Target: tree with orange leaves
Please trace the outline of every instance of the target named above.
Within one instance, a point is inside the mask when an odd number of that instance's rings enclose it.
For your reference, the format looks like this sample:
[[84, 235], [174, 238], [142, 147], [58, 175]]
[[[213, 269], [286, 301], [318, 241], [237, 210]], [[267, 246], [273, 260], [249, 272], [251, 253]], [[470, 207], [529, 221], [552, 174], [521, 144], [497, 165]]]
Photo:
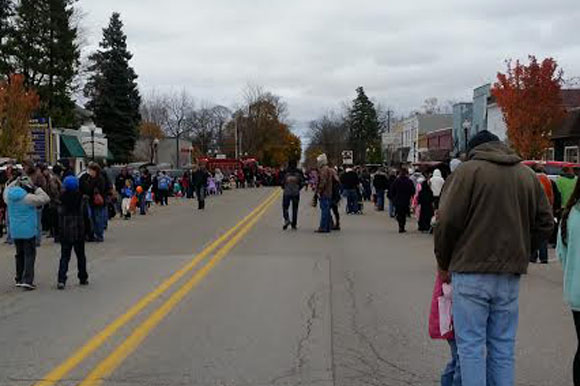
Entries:
[[39, 98], [35, 91], [26, 89], [24, 82], [24, 76], [20, 75], [11, 75], [8, 80], [0, 83], [0, 155], [21, 160], [25, 159], [30, 150], [31, 135], [29, 127], [29, 122], [33, 113], [39, 107]]
[[553, 58], [547, 58], [540, 62], [533, 56], [529, 56], [529, 64], [525, 65], [518, 60], [514, 65], [511, 60], [507, 62], [507, 73], [498, 73], [497, 77], [498, 81], [493, 86], [492, 93], [503, 113], [507, 128], [508, 138], [515, 149], [524, 159], [541, 159], [545, 152], [550, 146], [551, 129], [563, 119], [565, 112], [562, 106], [561, 93], [561, 86], [563, 78], [563, 73]]

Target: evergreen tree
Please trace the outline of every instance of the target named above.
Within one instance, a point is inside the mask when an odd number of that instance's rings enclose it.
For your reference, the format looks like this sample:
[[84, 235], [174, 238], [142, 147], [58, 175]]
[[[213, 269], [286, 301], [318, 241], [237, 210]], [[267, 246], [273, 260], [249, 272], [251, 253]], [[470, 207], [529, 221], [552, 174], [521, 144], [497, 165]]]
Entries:
[[129, 161], [135, 145], [138, 134], [138, 128], [141, 120], [140, 109], [141, 99], [136, 81], [137, 76], [129, 63], [133, 55], [128, 51], [126, 42], [127, 38], [123, 31], [123, 24], [118, 13], [113, 13], [108, 27], [103, 30], [103, 38], [100, 44], [100, 49], [90, 57], [91, 65], [89, 69], [92, 74], [85, 88], [85, 96], [90, 99], [86, 107], [95, 114], [95, 123], [103, 129], [108, 138], [109, 147], [116, 161], [121, 162]]
[[10, 55], [11, 57], [10, 51], [9, 38], [12, 34], [12, 28], [13, 6], [12, 0], [0, 0], [0, 81], [11, 72]]
[[[361, 164], [372, 159], [374, 161], [380, 160], [380, 126], [376, 110], [372, 101], [369, 100], [364, 91], [363, 86], [356, 89], [357, 95], [349, 112], [348, 124], [349, 128], [349, 142], [354, 152], [354, 160], [356, 164]], [[369, 148], [369, 154], [366, 153]]]
[[77, 0], [21, 0], [16, 8], [16, 14], [15, 23], [10, 40], [13, 68], [17, 72], [24, 74], [27, 86], [36, 89], [41, 99], [40, 116], [51, 117], [56, 125], [67, 126], [74, 125], [74, 113], [75, 105], [71, 97], [73, 90], [73, 82], [79, 67], [80, 50], [76, 42], [77, 38], [77, 29], [73, 24], [73, 3]]

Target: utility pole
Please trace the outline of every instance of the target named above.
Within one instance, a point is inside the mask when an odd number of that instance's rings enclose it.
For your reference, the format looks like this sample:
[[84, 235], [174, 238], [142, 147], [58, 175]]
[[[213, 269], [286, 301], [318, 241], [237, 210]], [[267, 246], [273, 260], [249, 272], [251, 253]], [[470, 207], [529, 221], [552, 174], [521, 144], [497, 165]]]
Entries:
[[234, 123], [235, 129], [234, 128], [235, 144], [235, 158], [236, 160], [239, 159], [238, 137], [238, 115], [236, 114]]

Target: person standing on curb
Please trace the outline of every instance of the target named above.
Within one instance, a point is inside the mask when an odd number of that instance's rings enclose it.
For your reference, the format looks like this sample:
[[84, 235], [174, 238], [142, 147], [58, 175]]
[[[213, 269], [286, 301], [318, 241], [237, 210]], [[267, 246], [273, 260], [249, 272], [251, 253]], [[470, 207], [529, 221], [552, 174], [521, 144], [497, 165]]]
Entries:
[[449, 177], [442, 194], [434, 242], [436, 256], [441, 276], [445, 283], [451, 281], [453, 289], [453, 318], [463, 385], [468, 386], [492, 385], [497, 386], [513, 386], [515, 382], [515, 344], [519, 313], [518, 306], [520, 277], [527, 272], [531, 250], [550, 237], [553, 226], [553, 216], [547, 199], [541, 185], [532, 170], [521, 163], [521, 158], [490, 132], [482, 131], [473, 137], [469, 143], [469, 159]]
[[69, 176], [64, 179], [63, 183], [64, 191], [60, 198], [59, 218], [61, 233], [61, 256], [59, 266], [57, 288], [62, 291], [66, 286], [68, 269], [73, 249], [77, 258], [78, 278], [81, 285], [88, 285], [88, 281], [87, 264], [85, 252], [85, 216], [88, 206], [88, 201], [87, 197], [82, 195], [79, 190], [79, 180], [73, 176]]
[[[284, 221], [283, 230], [287, 230], [290, 225], [294, 231], [297, 229], [297, 224], [300, 196], [300, 192], [304, 184], [304, 177], [301, 171], [297, 167], [297, 160], [290, 160], [287, 170], [286, 170], [282, 179], [282, 188], [284, 192], [283, 197], [283, 215]], [[289, 213], [290, 204], [292, 207], [292, 220], [290, 220]]]
[[321, 215], [319, 228], [314, 232], [319, 233], [330, 233], [332, 221], [330, 211], [331, 207], [333, 183], [333, 176], [328, 165], [328, 160], [326, 154], [322, 154], [317, 158], [317, 162], [319, 169], [319, 178], [317, 188], [317, 192], [319, 200]]
[[572, 311], [578, 342], [578, 348], [573, 361], [573, 381], [574, 386], [580, 386], [580, 179], [576, 185], [563, 212], [561, 225], [558, 236], [557, 253], [559, 259], [562, 264], [564, 272], [563, 286], [564, 298]]
[[4, 192], [4, 199], [7, 204], [9, 214], [11, 221], [10, 232], [16, 248], [16, 275], [15, 279], [17, 287], [21, 287], [27, 290], [32, 290], [36, 289], [34, 282], [34, 275], [37, 245], [36, 241], [38, 221], [37, 208], [47, 204], [50, 200], [49, 196], [40, 188], [33, 185], [31, 179], [26, 177], [20, 177], [10, 184]]

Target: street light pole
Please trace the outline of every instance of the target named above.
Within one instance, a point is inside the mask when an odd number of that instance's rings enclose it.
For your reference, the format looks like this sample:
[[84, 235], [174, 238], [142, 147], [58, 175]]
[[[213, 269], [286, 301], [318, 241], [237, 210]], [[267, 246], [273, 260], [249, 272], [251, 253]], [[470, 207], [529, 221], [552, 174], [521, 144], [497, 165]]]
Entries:
[[94, 163], [95, 157], [95, 127], [91, 127], [90, 131], [91, 135], [91, 146], [92, 152], [91, 159]]
[[468, 132], [471, 127], [471, 123], [470, 121], [466, 119], [463, 123], [464, 135], [464, 146], [465, 146], [464, 150], [467, 151], [468, 147]]

